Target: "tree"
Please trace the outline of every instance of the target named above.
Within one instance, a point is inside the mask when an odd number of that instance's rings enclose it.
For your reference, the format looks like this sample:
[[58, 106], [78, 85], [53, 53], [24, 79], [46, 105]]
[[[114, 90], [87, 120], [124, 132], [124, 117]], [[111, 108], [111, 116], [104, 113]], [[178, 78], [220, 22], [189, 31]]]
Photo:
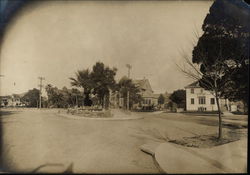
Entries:
[[[250, 28], [249, 22], [250, 14], [250, 7], [245, 4], [244, 2], [235, 0], [216, 0], [211, 7], [208, 14], [205, 19], [202, 27], [204, 34], [200, 37], [198, 42], [196, 46], [193, 51], [193, 63], [197, 63], [202, 65], [211, 66], [217, 63], [219, 59], [220, 65], [226, 71], [222, 78], [224, 79], [224, 84], [227, 88], [223, 90], [222, 95], [223, 96], [231, 100], [242, 100], [248, 107], [248, 81], [246, 81], [248, 78], [249, 56]], [[203, 72], [206, 70], [200, 70]]]
[[71, 85], [73, 86], [80, 87], [84, 89], [84, 105], [87, 106], [91, 106], [92, 102], [90, 99], [90, 94], [92, 90], [94, 87], [94, 83], [92, 78], [91, 75], [90, 71], [87, 69], [83, 69], [85, 70], [78, 70], [76, 73], [76, 78], [69, 78], [71, 81]]
[[52, 107], [65, 108], [69, 107], [82, 105], [83, 97], [82, 93], [77, 89], [74, 88], [70, 89], [66, 88], [68, 87], [64, 87], [61, 89], [56, 88], [58, 87], [54, 87], [50, 84], [48, 84], [45, 89], [46, 89], [47, 95], [48, 95], [47, 106]]
[[110, 69], [112, 68], [107, 67], [101, 62], [97, 62], [93, 67], [93, 69], [90, 75], [92, 81], [93, 89], [93, 94], [96, 94], [99, 100], [99, 104], [101, 104], [103, 108], [107, 108], [109, 104], [109, 99], [110, 91], [113, 91], [115, 88], [116, 83], [115, 81], [115, 77], [117, 69], [115, 68]]
[[158, 96], [158, 104], [162, 105], [163, 103], [164, 105], [165, 100], [165, 96], [164, 98], [163, 94], [160, 94], [159, 98]]
[[72, 88], [70, 92], [70, 95], [73, 107], [74, 106], [82, 106], [83, 104], [83, 102], [84, 98], [82, 94], [78, 89], [74, 88]]
[[48, 106], [51, 107], [55, 107], [60, 108], [67, 107], [67, 104], [66, 99], [63, 92], [56, 87], [51, 86], [53, 85], [48, 84], [45, 88], [46, 91], [48, 96]]
[[99, 62], [97, 62], [93, 67], [91, 73], [88, 69], [80, 71], [77, 71], [76, 76], [76, 78], [70, 78], [71, 81], [72, 79], [71, 85], [73, 86], [80, 87], [84, 88], [84, 105], [87, 106], [91, 106], [92, 102], [90, 98], [90, 94], [91, 94], [97, 95], [99, 102], [102, 106], [103, 107], [107, 108], [109, 103], [108, 99], [110, 91], [114, 89], [116, 83], [114, 78], [116, 74], [117, 69], [116, 68], [112, 68], [106, 67], [103, 63]]
[[127, 92], [129, 91], [130, 96], [129, 101], [129, 105], [130, 109], [133, 105], [134, 104], [139, 103], [143, 100], [140, 94], [140, 90], [132, 81], [132, 79], [130, 79], [125, 76], [123, 77], [122, 77], [118, 83], [117, 87], [119, 92], [120, 92], [121, 97], [124, 99], [124, 104], [127, 104]]
[[181, 89], [179, 90], [177, 90], [172, 93], [169, 98], [172, 102], [176, 103], [178, 108], [185, 108], [186, 104], [186, 94], [185, 90]]
[[188, 57], [184, 55], [185, 61], [189, 68], [182, 68], [181, 70], [189, 77], [198, 81], [200, 86], [211, 92], [215, 97], [218, 110], [218, 116], [219, 120], [218, 124], [219, 128], [218, 137], [220, 140], [222, 137], [222, 122], [220, 104], [219, 98], [240, 99], [245, 100], [244, 98], [248, 93], [248, 81], [241, 81], [245, 78], [248, 77], [249, 52], [249, 27], [248, 22], [249, 14], [249, 8], [243, 5], [241, 1], [229, 0], [231, 1], [221, 0], [216, 0], [211, 7], [208, 14], [205, 19], [202, 28], [204, 32], [201, 37], [197, 36], [199, 39], [197, 45], [193, 48], [192, 62]]
[[28, 91], [21, 99], [22, 102], [26, 103], [28, 107], [38, 107], [39, 96], [40, 92], [38, 89], [34, 88], [33, 89]]

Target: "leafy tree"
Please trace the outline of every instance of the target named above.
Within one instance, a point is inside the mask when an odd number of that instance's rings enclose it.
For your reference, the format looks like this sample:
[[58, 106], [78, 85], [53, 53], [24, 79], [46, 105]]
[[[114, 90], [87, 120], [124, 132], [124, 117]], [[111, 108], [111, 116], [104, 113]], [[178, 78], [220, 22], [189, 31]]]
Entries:
[[48, 106], [48, 99], [45, 97], [41, 97], [42, 101], [42, 106], [43, 108], [47, 108]]
[[215, 97], [218, 109], [219, 127], [218, 138], [222, 139], [222, 122], [220, 104], [219, 98], [228, 98], [234, 100], [238, 100], [240, 99], [248, 103], [245, 97], [248, 93], [248, 82], [246, 81], [248, 76], [249, 54], [249, 19], [250, 13], [249, 8], [242, 1], [230, 0], [216, 0], [211, 7], [208, 14], [205, 19], [202, 28], [204, 32], [202, 36], [199, 39], [197, 45], [193, 48], [192, 62], [186, 58], [186, 62], [190, 66], [190, 70], [182, 70], [186, 75], [198, 81], [199, 81], [200, 86], [210, 91]]
[[208, 14], [205, 19], [202, 27], [204, 34], [200, 37], [198, 42], [196, 46], [193, 51], [193, 63], [201, 63], [201, 72], [204, 73], [211, 70], [204, 68], [207, 67], [212, 67], [217, 65], [217, 67], [223, 68], [224, 74], [220, 78], [223, 83], [216, 83], [221, 85], [220, 90], [222, 96], [228, 98], [231, 100], [242, 100], [248, 106], [248, 98], [246, 98], [248, 95], [248, 81], [246, 81], [248, 78], [249, 56], [250, 28], [249, 22], [250, 12], [250, 7], [245, 4], [241, 1], [233, 0], [216, 0], [211, 7]]
[[164, 104], [165, 100], [165, 96], [164, 98], [163, 94], [160, 94], [159, 98], [158, 96], [158, 104]]
[[116, 68], [112, 68], [106, 67], [103, 63], [99, 62], [97, 62], [93, 67], [91, 73], [88, 69], [80, 71], [77, 71], [76, 76], [76, 78], [70, 78], [71, 81], [72, 79], [71, 85], [73, 86], [80, 87], [84, 88], [84, 105], [88, 106], [92, 106], [92, 102], [90, 98], [90, 94], [98, 95], [97, 96], [99, 102], [102, 106], [103, 107], [107, 108], [109, 103], [108, 101], [109, 97], [110, 90], [114, 89], [116, 83], [114, 78], [116, 74], [117, 69]]
[[45, 89], [47, 93], [48, 97], [48, 106], [53, 107], [61, 108], [63, 107], [67, 107], [67, 103], [65, 99], [65, 97], [62, 91], [63, 90], [60, 90], [56, 87], [51, 86], [53, 85], [48, 84]]
[[171, 101], [177, 104], [177, 107], [181, 108], [185, 108], [186, 104], [186, 91], [182, 89], [178, 90], [177, 90], [172, 93], [169, 98]]
[[36, 107], [38, 106], [39, 98], [40, 91], [38, 89], [34, 88], [34, 89], [28, 91], [21, 99], [22, 102], [26, 103], [28, 107]]
[[103, 105], [101, 106], [107, 108], [109, 103], [108, 98], [110, 94], [109, 94], [111, 90], [114, 90], [116, 84], [115, 79], [116, 72], [117, 70], [116, 68], [112, 68], [106, 67], [103, 63], [99, 62], [97, 62], [93, 67], [93, 69], [90, 75], [92, 81], [93, 89], [93, 94], [96, 94], [99, 100], [99, 104]]
[[123, 77], [122, 77], [118, 83], [118, 85], [117, 86], [122, 98], [124, 99], [124, 104], [127, 104], [127, 94], [129, 90], [129, 107], [131, 108], [133, 104], [139, 103], [143, 100], [140, 94], [140, 90], [132, 81], [132, 79], [130, 79], [125, 76]]
[[83, 96], [79, 90], [77, 89], [69, 89], [65, 87], [61, 88], [63, 89], [59, 89], [56, 87], [51, 86], [53, 85], [48, 84], [45, 89], [46, 89], [47, 95], [48, 95], [47, 106], [53, 107], [64, 108], [69, 107], [82, 105], [83, 97]]

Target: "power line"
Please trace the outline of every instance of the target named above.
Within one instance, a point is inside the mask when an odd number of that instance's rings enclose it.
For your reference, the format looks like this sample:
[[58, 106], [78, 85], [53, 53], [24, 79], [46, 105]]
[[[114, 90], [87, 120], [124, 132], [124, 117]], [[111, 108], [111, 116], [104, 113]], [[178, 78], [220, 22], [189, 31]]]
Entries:
[[[130, 78], [130, 69], [132, 69], [132, 66], [130, 64], [126, 64], [126, 66], [128, 69], [128, 78]], [[129, 89], [127, 92], [127, 110], [129, 110]]]
[[40, 90], [39, 97], [39, 107], [41, 110], [42, 102], [42, 90], [43, 86], [42, 81], [46, 79], [43, 77], [38, 77], [39, 81], [40, 79], [40, 84], [38, 85]]

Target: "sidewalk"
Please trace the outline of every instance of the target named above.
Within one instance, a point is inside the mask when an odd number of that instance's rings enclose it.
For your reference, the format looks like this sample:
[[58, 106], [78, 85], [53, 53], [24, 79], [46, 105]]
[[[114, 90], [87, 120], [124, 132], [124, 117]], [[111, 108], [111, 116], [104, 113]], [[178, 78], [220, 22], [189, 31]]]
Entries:
[[171, 143], [151, 143], [140, 146], [142, 151], [152, 155], [158, 164], [161, 170], [162, 170], [166, 173], [174, 173], [184, 174], [189, 173], [193, 174], [210, 173], [247, 173], [247, 139], [243, 139], [238, 141], [211, 148], [191, 148], [178, 145]]
[[246, 127], [246, 129], [248, 125], [248, 121], [237, 120], [229, 119], [222, 119], [223, 124], [226, 125], [224, 124], [229, 125], [227, 124], [232, 125], [233, 125], [243, 128], [241, 127]]
[[169, 173], [247, 173], [247, 139], [242, 140], [211, 148], [190, 148], [170, 143], [163, 143], [158, 146], [155, 150], [155, 154], [154, 155], [157, 162], [161, 168], [164, 172]]

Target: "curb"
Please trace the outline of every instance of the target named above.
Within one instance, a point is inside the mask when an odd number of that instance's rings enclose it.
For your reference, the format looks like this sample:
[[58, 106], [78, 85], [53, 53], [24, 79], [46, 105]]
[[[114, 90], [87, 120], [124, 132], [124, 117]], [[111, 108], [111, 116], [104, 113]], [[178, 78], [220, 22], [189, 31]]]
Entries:
[[166, 173], [161, 167], [157, 161], [155, 157], [155, 151], [157, 148], [158, 147], [162, 144], [160, 143], [154, 142], [152, 143], [144, 144], [140, 146], [140, 150], [143, 152], [152, 156], [154, 164], [161, 174], [166, 174]]
[[63, 117], [69, 118], [69, 119], [84, 120], [97, 120], [112, 121], [127, 120], [133, 120], [142, 119], [145, 117], [135, 117], [131, 118], [133, 117], [127, 118], [129, 117], [124, 118], [126, 117], [122, 118], [95, 118], [85, 117], [81, 117], [76, 115], [64, 114], [59, 113], [56, 115], [59, 115]]
[[[210, 173], [208, 174], [215, 173], [245, 173], [245, 164], [247, 167], [247, 157], [241, 157], [246, 154], [244, 153], [247, 149], [247, 140], [242, 140], [231, 143], [211, 148], [190, 148], [177, 145], [169, 143], [163, 143], [158, 146], [155, 150], [154, 156], [159, 166], [165, 173], [176, 174], [176, 173], [181, 174], [201, 174], [206, 173], [204, 174]], [[236, 154], [237, 151], [237, 158], [232, 158], [232, 155]], [[243, 148], [235, 150], [234, 147]], [[240, 153], [238, 156], [238, 151]], [[227, 154], [225, 153], [230, 152]]]
[[[155, 154], [155, 158], [160, 167], [165, 173], [176, 174], [194, 174], [221, 173], [226, 173], [226, 172], [203, 159], [201, 157], [194, 154], [195, 152], [191, 149], [182, 147], [178, 145], [174, 145], [170, 143], [164, 143], [160, 145], [156, 148]], [[168, 159], [165, 158], [168, 157]], [[167, 150], [169, 151], [164, 151]]]

